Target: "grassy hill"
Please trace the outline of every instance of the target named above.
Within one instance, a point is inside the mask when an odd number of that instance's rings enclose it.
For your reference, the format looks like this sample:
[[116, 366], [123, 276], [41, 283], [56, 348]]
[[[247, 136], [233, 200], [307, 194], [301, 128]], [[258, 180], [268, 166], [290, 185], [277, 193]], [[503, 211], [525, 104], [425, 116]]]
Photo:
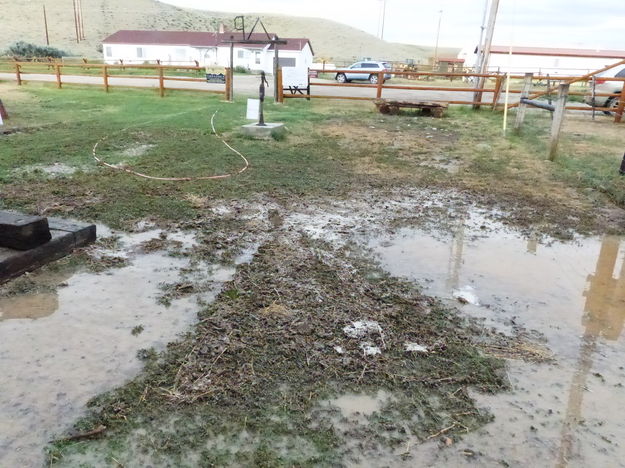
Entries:
[[[82, 0], [86, 40], [76, 44], [72, 4], [71, 0], [45, 0], [50, 38], [50, 45], [63, 49], [71, 55], [100, 58], [98, 48], [103, 38], [120, 29], [149, 29], [215, 31], [220, 22], [230, 26], [235, 15], [230, 13], [209, 12], [179, 8], [152, 0]], [[339, 62], [348, 62], [363, 56], [379, 59], [402, 61], [408, 59], [425, 61], [427, 57], [432, 55], [432, 48], [412, 45], [389, 43], [365, 32], [330, 20], [276, 15], [250, 14], [250, 26], [252, 17], [261, 16], [267, 29], [284, 37], [307, 37], [311, 39], [316, 57]], [[45, 45], [45, 37], [42, 7], [43, 2], [36, 2], [29, 0], [0, 0], [1, 23], [0, 30], [0, 51], [15, 41], [21, 40]], [[455, 55], [458, 49], [441, 49], [440, 55]]]

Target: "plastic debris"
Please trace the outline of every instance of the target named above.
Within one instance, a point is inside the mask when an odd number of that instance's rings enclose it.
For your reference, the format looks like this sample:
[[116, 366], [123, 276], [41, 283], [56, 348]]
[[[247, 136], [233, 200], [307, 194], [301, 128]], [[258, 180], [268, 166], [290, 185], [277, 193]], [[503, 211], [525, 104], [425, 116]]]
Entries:
[[410, 342], [408, 342], [404, 344], [406, 353], [407, 352], [411, 352], [428, 353], [428, 349], [424, 346], [416, 343]]

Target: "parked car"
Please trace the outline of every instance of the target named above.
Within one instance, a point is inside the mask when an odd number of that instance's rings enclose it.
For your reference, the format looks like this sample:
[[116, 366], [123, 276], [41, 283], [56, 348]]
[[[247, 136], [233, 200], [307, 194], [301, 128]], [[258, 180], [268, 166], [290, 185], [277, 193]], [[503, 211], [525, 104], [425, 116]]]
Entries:
[[[584, 102], [589, 105], [596, 107], [616, 108], [619, 101], [619, 96], [596, 96], [596, 94], [620, 94], [623, 87], [623, 82], [619, 81], [608, 81], [601, 79], [603, 78], [610, 77], [625, 78], [625, 66], [620, 66], [597, 75], [595, 82], [594, 99], [593, 96], [592, 89], [584, 98]], [[603, 111], [607, 114], [611, 113], [608, 111]]]
[[384, 82], [392, 77], [390, 73], [392, 66], [386, 62], [362, 61], [353, 64], [346, 68], [349, 70], [368, 71], [372, 73], [351, 73], [347, 72], [343, 73], [337, 73], [335, 79], [340, 83], [347, 83], [353, 80], [363, 80], [368, 81], [373, 84], [378, 84], [378, 72], [390, 72], [384, 74]]

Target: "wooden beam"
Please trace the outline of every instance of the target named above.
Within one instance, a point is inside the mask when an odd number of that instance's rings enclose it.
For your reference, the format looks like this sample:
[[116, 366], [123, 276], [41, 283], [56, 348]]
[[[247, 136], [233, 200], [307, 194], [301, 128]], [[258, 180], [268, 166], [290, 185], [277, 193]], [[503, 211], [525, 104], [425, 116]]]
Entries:
[[15, 66], [17, 83], [18, 85], [22, 85], [22, 81], [21, 77], [20, 68], [21, 65], [18, 63], [16, 63]]
[[53, 67], [55, 67], [55, 71], [56, 77], [57, 88], [61, 89], [62, 88], [61, 73], [60, 69], [60, 65], [58, 63]]
[[503, 83], [504, 76], [502, 75], [498, 75], [496, 79], [496, 83], [495, 88], [493, 93], [492, 110], [495, 110], [497, 106], [501, 93], [501, 91]]
[[[572, 84], [581, 81], [586, 81], [591, 77], [615, 67], [620, 65], [625, 64], [625, 59], [610, 65], [603, 68], [581, 76], [567, 81], [567, 84]], [[552, 88], [548, 87], [549, 88], [545, 91], [534, 93], [527, 97], [530, 99], [534, 99], [541, 96], [546, 95], [552, 92], [553, 90]], [[510, 105], [509, 104], [508, 109], [513, 108], [518, 106], [518, 103], [514, 103]]]
[[623, 86], [623, 87], [620, 94], [617, 99], [619, 99], [617, 108], [615, 112], [615, 118], [614, 122], [616, 123], [620, 123], [622, 119], [623, 113], [625, 109], [625, 83], [624, 81]]
[[560, 134], [564, 118], [564, 116], [570, 85], [568, 82], [563, 84], [559, 85], [557, 98], [553, 115], [553, 119], [551, 128], [550, 139], [549, 160], [554, 162], [556, 155], [559, 142]]
[[103, 83], [105, 92], [109, 92], [108, 72], [108, 68], [106, 65], [102, 67], [103, 79]]
[[34, 248], [48, 242], [51, 238], [51, 236], [47, 218], [39, 216], [32, 216], [14, 212], [4, 211], [0, 211], [0, 247], [2, 247], [19, 250], [26, 250]]
[[[514, 131], [518, 134], [520, 133], [523, 125], [526, 112], [527, 104], [521, 103], [517, 111], [516, 118], [514, 126]], [[526, 73], [525, 76], [521, 93], [521, 100], [527, 98], [531, 91], [533, 77], [533, 73]]]

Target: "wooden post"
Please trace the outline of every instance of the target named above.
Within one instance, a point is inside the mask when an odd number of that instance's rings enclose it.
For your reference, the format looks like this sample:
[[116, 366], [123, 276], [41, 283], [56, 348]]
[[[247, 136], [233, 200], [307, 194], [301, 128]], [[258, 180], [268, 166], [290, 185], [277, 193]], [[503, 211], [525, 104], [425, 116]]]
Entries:
[[22, 82], [20, 71], [20, 65], [19, 63], [15, 63], [16, 72], [17, 84], [21, 86]]
[[4, 120], [10, 119], [8, 113], [5, 108], [2, 102], [2, 100], [0, 100], [0, 117]]
[[57, 63], [56, 65], [55, 63], [55, 68], [56, 78], [57, 88], [61, 89], [62, 88], [61, 73], [60, 69], [60, 65]]
[[376, 96], [377, 100], [382, 98], [382, 92], [384, 80], [384, 72], [378, 72], [377, 75], [378, 78], [377, 83], [377, 91]]
[[553, 119], [551, 128], [550, 141], [549, 160], [554, 161], [556, 156], [560, 133], [564, 117], [565, 109], [568, 97], [570, 84], [568, 83], [558, 85], [558, 91], [557, 100], [555, 104], [555, 109], [553, 115]]
[[[515, 121], [514, 130], [517, 134], [521, 132], [525, 116], [527, 105], [520, 102], [517, 112]], [[533, 77], [533, 73], [526, 73], [524, 79], [523, 87], [521, 92], [520, 99], [528, 98], [531, 90]]]
[[279, 59], [279, 48], [277, 43], [274, 43], [274, 62], [273, 66], [274, 76], [274, 101], [279, 103], [278, 81]]
[[[234, 59], [234, 43], [230, 43], [230, 66], [229, 70], [230, 70], [229, 76], [230, 80], [229, 81], [228, 91], [227, 92], [228, 96], [227, 101], [232, 102], [234, 98], [233, 93], [233, 81]], [[231, 36], [231, 40], [235, 37]]]
[[618, 95], [619, 102], [617, 108], [615, 112], [615, 118], [614, 122], [616, 123], [620, 123], [622, 119], [623, 113], [625, 109], [625, 80], [623, 83], [623, 87], [619, 96]]
[[493, 95], [492, 109], [495, 110], [499, 100], [501, 93], [504, 75], [500, 75], [496, 77], [496, 82], [495, 89]]
[[226, 68], [225, 71], [225, 77], [226, 81], [225, 86], [225, 97], [226, 101], [231, 102], [232, 102], [233, 98], [232, 89], [232, 68]]
[[104, 88], [105, 92], [109, 92], [108, 73], [108, 67], [105, 65], [104, 64], [102, 71], [103, 69], [103, 80]]
[[163, 66], [159, 64], [158, 68], [159, 76], [159, 91], [160, 97], [164, 97], [165, 91], [164, 83]]
[[278, 96], [278, 101], [276, 102], [283, 103], [284, 103], [283, 82], [282, 68], [280, 67], [278, 70], [278, 78], [277, 82]]

